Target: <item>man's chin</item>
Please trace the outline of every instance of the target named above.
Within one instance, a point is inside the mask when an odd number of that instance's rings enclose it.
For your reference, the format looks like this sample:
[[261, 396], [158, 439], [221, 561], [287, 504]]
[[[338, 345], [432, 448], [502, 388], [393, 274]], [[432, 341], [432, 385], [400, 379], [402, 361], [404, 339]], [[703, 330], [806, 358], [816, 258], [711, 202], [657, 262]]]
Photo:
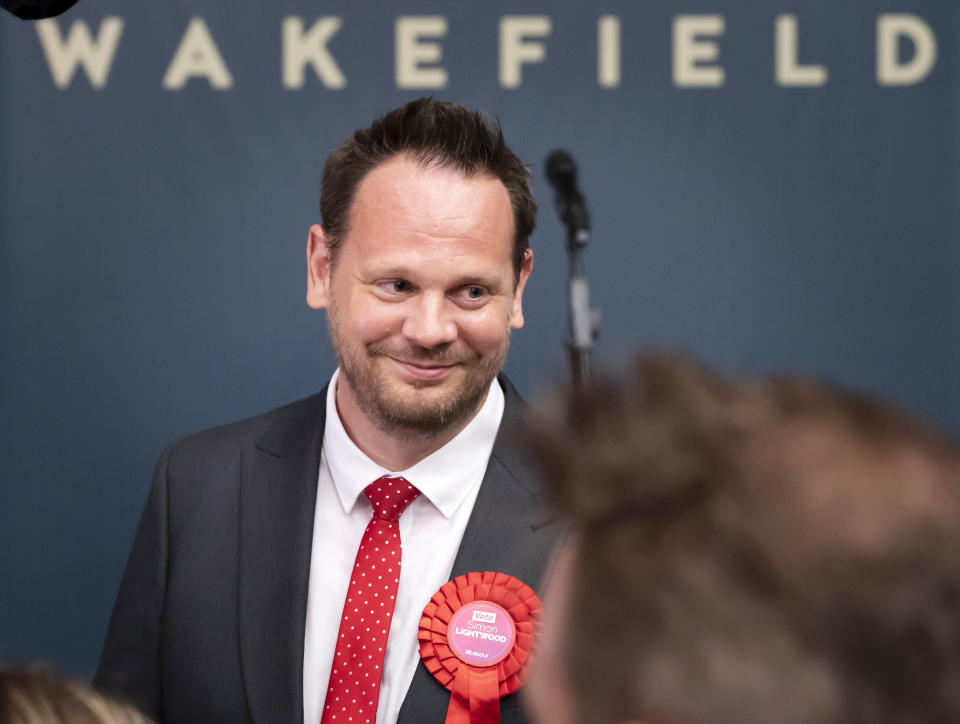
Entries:
[[451, 429], [462, 425], [476, 414], [485, 398], [495, 373], [494, 365], [489, 365], [489, 372], [471, 363], [459, 363], [449, 366], [444, 374], [419, 374], [392, 356], [383, 352], [369, 355], [366, 365], [349, 366], [340, 360], [341, 369], [348, 380], [355, 400], [369, 421], [384, 432], [399, 437], [427, 437], [440, 436]]
[[381, 400], [390, 400], [388, 407], [399, 414], [402, 410], [408, 410], [416, 418], [434, 416], [441, 418], [444, 411], [456, 407], [462, 398], [461, 392], [456, 385], [434, 382], [400, 382], [392, 381], [385, 395], [381, 394]]
[[405, 432], [418, 435], [440, 434], [472, 417], [477, 411], [484, 398], [487, 387], [480, 391], [467, 389], [461, 384], [450, 380], [425, 384], [407, 381], [399, 382], [394, 380], [389, 383], [388, 389], [380, 391], [378, 413], [383, 429], [395, 432]]

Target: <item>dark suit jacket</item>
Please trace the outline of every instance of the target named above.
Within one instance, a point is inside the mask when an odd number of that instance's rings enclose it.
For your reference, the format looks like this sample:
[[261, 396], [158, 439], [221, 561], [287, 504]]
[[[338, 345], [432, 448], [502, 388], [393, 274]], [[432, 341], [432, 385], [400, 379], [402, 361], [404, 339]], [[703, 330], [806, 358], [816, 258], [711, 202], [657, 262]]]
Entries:
[[[299, 723], [303, 718], [302, 673], [309, 567], [326, 395], [325, 391], [257, 417], [196, 434], [170, 446], [161, 456], [120, 587], [95, 682], [96, 687], [124, 695], [153, 717], [170, 722]], [[451, 576], [490, 569], [514, 575], [536, 588], [540, 582], [557, 526], [544, 526], [531, 467], [522, 452], [511, 443], [510, 429], [522, 422], [524, 405], [512, 385], [502, 377], [506, 403], [503, 422]], [[419, 663], [398, 720], [405, 724], [427, 724], [444, 720], [450, 694]], [[503, 723], [524, 721], [515, 694], [501, 701]]]

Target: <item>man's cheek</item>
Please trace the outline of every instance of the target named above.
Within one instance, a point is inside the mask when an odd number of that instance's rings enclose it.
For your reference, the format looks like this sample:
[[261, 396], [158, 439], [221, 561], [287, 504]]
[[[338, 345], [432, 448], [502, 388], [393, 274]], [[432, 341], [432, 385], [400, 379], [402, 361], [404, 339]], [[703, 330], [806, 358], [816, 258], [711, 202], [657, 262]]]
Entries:
[[499, 349], [507, 336], [508, 332], [505, 315], [497, 313], [497, 309], [479, 313], [475, 316], [462, 320], [459, 326], [460, 336], [470, 347], [480, 352], [491, 352]]
[[347, 322], [354, 331], [358, 339], [364, 342], [374, 342], [383, 340], [393, 335], [399, 335], [402, 328], [402, 317], [395, 313], [385, 313], [374, 310], [358, 309]]

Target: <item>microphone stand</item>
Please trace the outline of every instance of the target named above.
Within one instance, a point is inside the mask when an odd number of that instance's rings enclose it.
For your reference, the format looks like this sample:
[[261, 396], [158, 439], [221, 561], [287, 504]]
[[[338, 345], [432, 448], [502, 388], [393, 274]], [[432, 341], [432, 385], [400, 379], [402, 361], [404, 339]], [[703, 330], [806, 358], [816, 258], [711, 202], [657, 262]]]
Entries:
[[591, 354], [594, 340], [599, 334], [599, 310], [591, 309], [589, 284], [586, 277], [583, 252], [589, 241], [589, 217], [583, 196], [578, 195], [558, 200], [558, 209], [567, 231], [568, 277], [568, 337], [566, 343], [570, 360], [572, 379], [575, 388], [581, 389], [589, 375]]
[[569, 354], [573, 384], [576, 389], [582, 389], [590, 371], [590, 358], [594, 339], [599, 335], [599, 310], [591, 309], [589, 287], [585, 273], [583, 252], [589, 241], [590, 219], [585, 198], [577, 186], [577, 165], [568, 152], [557, 148], [546, 159], [546, 176], [556, 191], [556, 206], [561, 219], [567, 230], [568, 276], [568, 307], [569, 311], [567, 347]]

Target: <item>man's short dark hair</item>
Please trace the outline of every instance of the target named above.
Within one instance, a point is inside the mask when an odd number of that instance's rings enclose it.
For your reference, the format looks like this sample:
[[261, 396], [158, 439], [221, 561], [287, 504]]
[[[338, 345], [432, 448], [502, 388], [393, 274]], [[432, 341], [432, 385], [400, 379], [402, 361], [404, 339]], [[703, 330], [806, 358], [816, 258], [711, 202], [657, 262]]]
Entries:
[[574, 563], [563, 662], [580, 722], [611, 724], [633, 719], [651, 722], [878, 724], [960, 721], [960, 452], [945, 437], [886, 404], [808, 380], [787, 377], [755, 382], [728, 380], [677, 357], [644, 356], [626, 381], [596, 381], [584, 392], [566, 392], [555, 415], [535, 423], [532, 439], [558, 512], [572, 524]]
[[339, 247], [349, 230], [350, 215], [357, 188], [370, 171], [394, 156], [408, 154], [423, 165], [433, 164], [458, 170], [469, 176], [483, 174], [498, 178], [507, 189], [513, 210], [513, 259], [515, 271], [518, 275], [535, 226], [537, 207], [532, 194], [529, 170], [507, 146], [498, 122], [482, 114], [452, 103], [420, 98], [391, 111], [364, 129], [359, 129], [328, 156], [323, 171], [321, 197], [321, 216], [334, 262]]

